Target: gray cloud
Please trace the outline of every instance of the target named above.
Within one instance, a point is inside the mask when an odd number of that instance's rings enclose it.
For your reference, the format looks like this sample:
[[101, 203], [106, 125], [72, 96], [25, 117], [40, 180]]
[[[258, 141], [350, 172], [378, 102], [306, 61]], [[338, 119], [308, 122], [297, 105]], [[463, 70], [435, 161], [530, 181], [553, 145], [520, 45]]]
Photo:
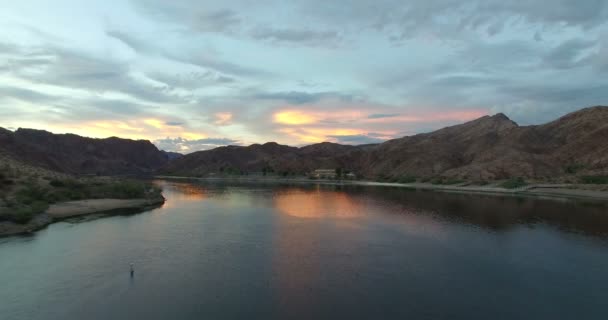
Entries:
[[378, 113], [374, 114], [370, 114], [368, 117], [368, 119], [374, 119], [389, 118], [396, 117], [400, 115], [401, 114], [394, 113], [396, 114], [387, 114]]
[[230, 32], [236, 28], [240, 24], [241, 20], [236, 12], [232, 10], [228, 9], [222, 9], [211, 12], [206, 12], [200, 13], [195, 16], [194, 26], [198, 31], [209, 32]]
[[341, 42], [341, 38], [338, 32], [330, 30], [324, 31], [319, 31], [307, 29], [275, 29], [263, 27], [259, 27], [251, 31], [251, 36], [255, 39], [269, 41], [275, 43], [281, 43], [292, 44], [296, 43], [302, 45], [331, 47], [337, 46]]
[[0, 86], [0, 96], [10, 97], [24, 101], [29, 102], [41, 104], [53, 103], [61, 98], [54, 96], [50, 95], [27, 89], [23, 88], [9, 87]]
[[185, 73], [169, 74], [161, 72], [154, 72], [145, 74], [150, 78], [163, 83], [172, 88], [196, 89], [207, 86], [222, 85], [228, 84], [236, 82], [236, 79], [211, 71], [191, 71], [193, 72]]
[[[608, 16], [608, 3], [603, 0], [591, 0], [587, 1], [567, 0], [553, 1], [548, 8], [546, 1], [541, 0], [519, 1], [487, 0], [464, 1], [450, 0], [404, 1], [396, 0], [353, 0], [346, 6], [337, 1], [324, 1], [322, 6], [318, 1], [306, 1], [298, 2], [302, 13], [317, 17], [322, 22], [351, 26], [358, 28], [371, 28], [385, 31], [396, 40], [432, 33], [439, 34], [444, 37], [454, 37], [466, 30], [480, 30], [489, 35], [496, 35], [505, 28], [505, 22], [539, 24], [549, 27], [562, 25], [576, 26], [588, 29], [603, 24]], [[518, 19], [509, 21], [514, 16]]]
[[[176, 61], [181, 63], [188, 64], [206, 69], [212, 69], [220, 73], [243, 76], [257, 76], [268, 75], [268, 72], [253, 68], [243, 66], [229, 62], [223, 61], [216, 57], [208, 55], [203, 55], [199, 53], [193, 53], [180, 51], [174, 52], [167, 50], [157, 43], [151, 43], [138, 38], [128, 33], [116, 30], [106, 31], [106, 35], [120, 41], [135, 51], [141, 54], [163, 57], [167, 59]], [[220, 76], [225, 80], [232, 80], [232, 78], [227, 76]]]
[[211, 57], [198, 54], [181, 53], [177, 54], [171, 53], [167, 53], [165, 56], [170, 59], [183, 63], [189, 64], [205, 68], [210, 68], [222, 73], [239, 76], [268, 76], [270, 72], [255, 68], [244, 66], [237, 64], [216, 59]]
[[287, 92], [266, 92], [258, 93], [253, 95], [254, 99], [269, 100], [278, 100], [287, 102], [293, 104], [298, 104], [316, 103], [323, 99], [336, 99], [344, 101], [359, 101], [363, 100], [363, 97], [351, 94], [346, 94], [335, 92], [313, 92], [313, 93], [298, 91], [289, 91]]
[[130, 34], [119, 30], [106, 30], [105, 34], [109, 37], [114, 39], [122, 43], [132, 49], [133, 51], [144, 54], [147, 53], [152, 53], [156, 54], [157, 49], [154, 45], [149, 43]]
[[37, 49], [33, 52], [28, 52], [27, 47], [21, 50], [37, 62], [35, 64], [21, 63], [22, 60], [14, 59], [20, 63], [13, 63], [10, 72], [16, 76], [33, 82], [77, 89], [84, 89], [99, 93], [110, 92], [121, 92], [146, 101], [155, 102], [175, 102], [183, 100], [178, 96], [174, 95], [167, 87], [157, 86], [142, 81], [131, 74], [128, 64], [122, 62], [94, 57], [75, 51], [71, 51], [49, 46], [43, 49]]
[[543, 59], [544, 62], [553, 67], [561, 69], [569, 69], [581, 65], [581, 62], [585, 61], [586, 56], [583, 55], [584, 51], [595, 46], [596, 45], [596, 41], [574, 38], [576, 39], [571, 39], [562, 43], [549, 52]]
[[367, 135], [332, 135], [334, 136], [329, 136], [329, 138], [336, 139], [338, 143], [345, 144], [359, 145], [366, 144], [372, 144], [384, 142], [385, 140], [374, 137]]

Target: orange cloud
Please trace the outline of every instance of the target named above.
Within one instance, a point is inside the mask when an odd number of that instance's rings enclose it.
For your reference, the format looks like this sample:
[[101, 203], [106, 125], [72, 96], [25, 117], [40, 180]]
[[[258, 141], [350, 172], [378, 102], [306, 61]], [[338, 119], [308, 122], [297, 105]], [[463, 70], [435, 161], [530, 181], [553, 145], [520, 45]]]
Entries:
[[[396, 137], [406, 129], [398, 125], [402, 123], [406, 124], [445, 122], [463, 122], [478, 118], [487, 114], [485, 109], [472, 109], [453, 111], [438, 111], [430, 109], [423, 112], [396, 114], [386, 113], [390, 116], [382, 117], [375, 117], [377, 110], [352, 109], [348, 110], [324, 111], [290, 108], [273, 113], [274, 123], [282, 125], [277, 131], [284, 134], [297, 142], [304, 143], [317, 143], [327, 141], [337, 142], [339, 136], [345, 136], [366, 135], [370, 132], [374, 132], [374, 138], [388, 140]], [[379, 128], [383, 124], [391, 124], [391, 128]]]
[[318, 118], [314, 115], [306, 112], [307, 111], [282, 111], [274, 114], [274, 122], [276, 123], [290, 125], [298, 125], [311, 124], [317, 122]]
[[[336, 136], [366, 135], [369, 132], [363, 129], [343, 128], [320, 128], [316, 127], [312, 128], [307, 127], [297, 128], [289, 127], [291, 128], [280, 128], [278, 131], [296, 139], [301, 142], [308, 143], [317, 143], [329, 141], [335, 142], [337, 141]], [[385, 131], [380, 133], [385, 135], [381, 138], [388, 139], [393, 138], [396, 133], [397, 132]]]
[[114, 120], [92, 121], [84, 122], [76, 124], [54, 124], [49, 126], [52, 132], [68, 132], [90, 137], [103, 138], [113, 136], [134, 139], [141, 139], [152, 140], [169, 136], [174, 137], [181, 137], [192, 140], [208, 138], [206, 134], [192, 132], [181, 126], [169, 125], [163, 119], [149, 118], [139, 120], [128, 120], [124, 121]]

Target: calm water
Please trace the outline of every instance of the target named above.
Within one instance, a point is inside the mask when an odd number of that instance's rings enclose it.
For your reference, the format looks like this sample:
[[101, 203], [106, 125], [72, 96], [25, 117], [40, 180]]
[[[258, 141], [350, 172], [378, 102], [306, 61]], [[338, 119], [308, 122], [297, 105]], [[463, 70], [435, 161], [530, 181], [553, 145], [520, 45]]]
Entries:
[[[608, 209], [604, 205], [412, 191], [387, 188], [197, 184], [161, 182], [168, 202], [161, 208], [137, 215], [108, 217], [91, 221], [54, 224], [32, 236], [0, 239], [0, 319], [381, 319], [608, 319]], [[135, 277], [129, 278], [129, 263], [135, 263]]]

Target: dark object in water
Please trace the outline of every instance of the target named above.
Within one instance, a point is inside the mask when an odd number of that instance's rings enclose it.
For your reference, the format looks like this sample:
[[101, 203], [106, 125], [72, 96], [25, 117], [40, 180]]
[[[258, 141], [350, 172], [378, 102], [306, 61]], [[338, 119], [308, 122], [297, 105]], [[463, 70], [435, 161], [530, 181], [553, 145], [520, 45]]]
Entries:
[[133, 277], [134, 275], [134, 268], [133, 264], [130, 264], [130, 276]]

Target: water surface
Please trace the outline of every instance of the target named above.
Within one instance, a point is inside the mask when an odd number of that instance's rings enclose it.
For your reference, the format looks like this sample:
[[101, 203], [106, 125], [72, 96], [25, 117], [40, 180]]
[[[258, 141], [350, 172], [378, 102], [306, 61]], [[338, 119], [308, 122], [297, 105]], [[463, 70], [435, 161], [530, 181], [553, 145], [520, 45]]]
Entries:
[[[575, 202], [441, 193], [388, 188], [324, 186], [235, 185], [161, 182], [167, 202], [162, 208], [135, 215], [107, 217], [93, 221], [56, 223], [32, 236], [0, 239], [0, 319], [481, 319], [607, 319], [608, 312], [608, 211], [605, 205]], [[135, 276], [129, 277], [129, 263], [135, 263]]]

